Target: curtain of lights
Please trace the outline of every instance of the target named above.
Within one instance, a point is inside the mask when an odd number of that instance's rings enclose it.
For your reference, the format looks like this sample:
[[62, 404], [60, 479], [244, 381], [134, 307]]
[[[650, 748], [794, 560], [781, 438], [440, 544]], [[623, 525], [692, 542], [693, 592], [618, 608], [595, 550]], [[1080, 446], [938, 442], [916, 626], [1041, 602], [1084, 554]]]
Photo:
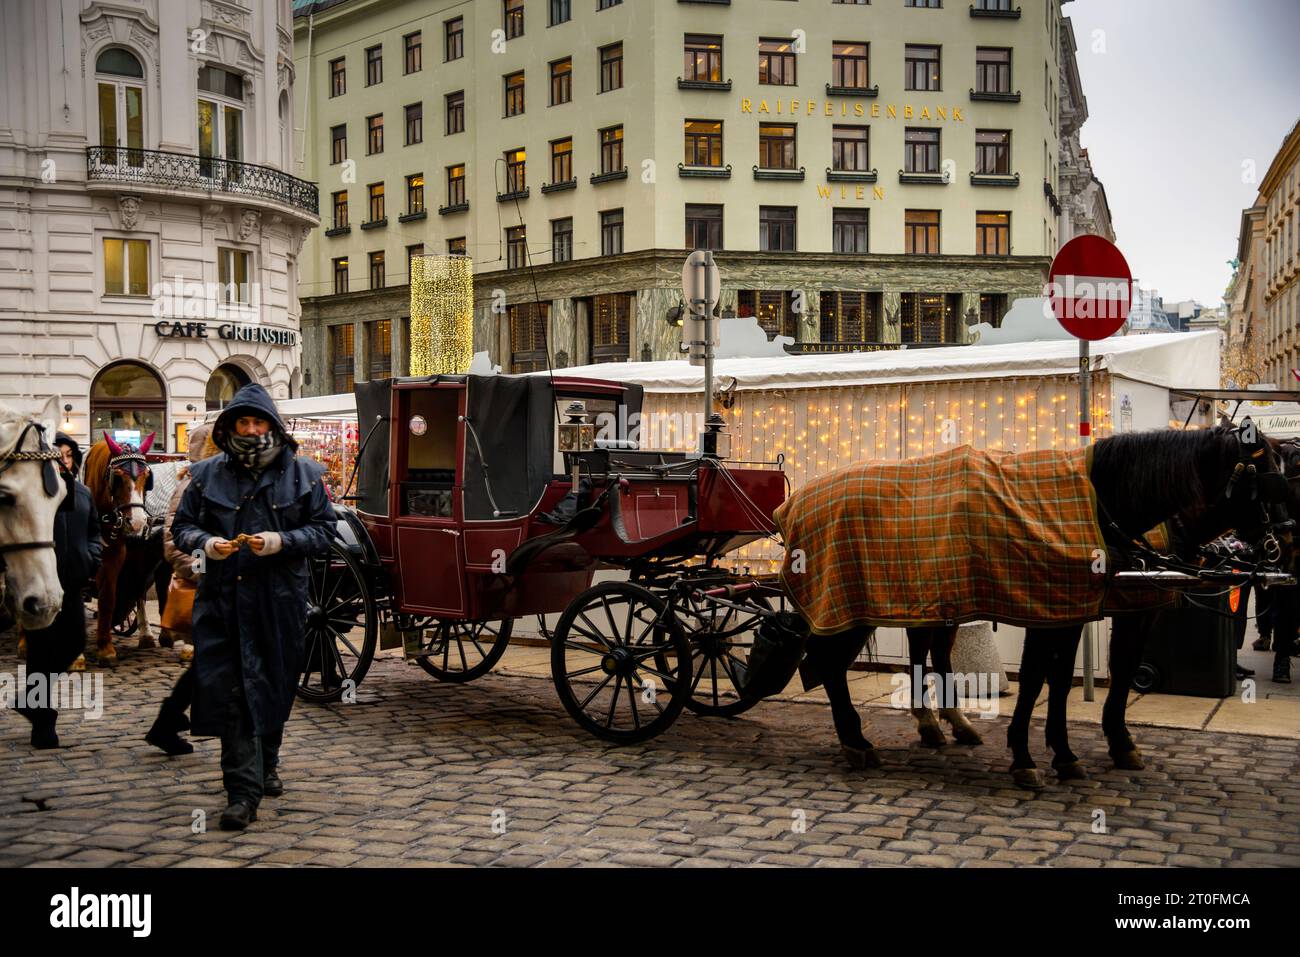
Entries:
[[473, 303], [473, 266], [469, 256], [412, 256], [410, 270], [410, 374], [414, 376], [467, 373], [472, 359]]

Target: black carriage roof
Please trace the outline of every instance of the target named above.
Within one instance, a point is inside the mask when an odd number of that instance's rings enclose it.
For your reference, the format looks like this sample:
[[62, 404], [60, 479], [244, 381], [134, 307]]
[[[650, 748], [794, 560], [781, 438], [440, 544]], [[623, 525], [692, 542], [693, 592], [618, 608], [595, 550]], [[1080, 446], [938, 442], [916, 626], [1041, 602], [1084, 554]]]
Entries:
[[466, 385], [466, 417], [473, 433], [466, 436], [462, 480], [464, 516], [468, 520], [488, 520], [494, 516], [484, 477], [486, 463], [496, 504], [503, 512], [528, 513], [554, 475], [554, 427], [560, 413], [555, 395], [597, 394], [616, 390], [629, 422], [642, 411], [643, 389], [638, 385], [604, 380], [542, 375], [462, 375], [397, 378], [355, 383], [355, 390], [362, 445], [358, 470], [358, 507], [370, 514], [386, 514], [387, 503], [392, 392], [395, 385], [452, 383]]

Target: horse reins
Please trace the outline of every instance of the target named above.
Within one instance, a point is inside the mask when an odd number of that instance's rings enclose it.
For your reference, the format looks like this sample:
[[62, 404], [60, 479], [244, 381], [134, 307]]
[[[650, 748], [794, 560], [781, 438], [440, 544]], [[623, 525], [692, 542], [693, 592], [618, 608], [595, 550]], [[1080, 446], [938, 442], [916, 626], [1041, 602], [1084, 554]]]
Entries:
[[[0, 474], [4, 473], [17, 462], [39, 462], [48, 463], [42, 467], [43, 488], [47, 497], [57, 496], [59, 480], [52, 463], [62, 460], [62, 452], [50, 446], [46, 440], [44, 426], [34, 421], [30, 421], [20, 434], [13, 450], [0, 457]], [[0, 570], [6, 567], [4, 559], [5, 554], [19, 551], [46, 548], [55, 549], [55, 541], [41, 541], [0, 544]], [[37, 431], [38, 443], [38, 450], [21, 451], [20, 449], [28, 434], [34, 427]]]
[[[148, 517], [150, 513], [142, 502], [127, 502], [113, 507], [100, 515], [101, 536], [106, 544], [113, 544], [123, 537], [126, 523], [125, 513], [135, 508], [143, 509]], [[117, 469], [128, 463], [140, 463], [148, 473], [147, 459], [139, 451], [129, 448], [111, 457], [104, 470], [104, 487], [108, 493], [112, 495], [112, 476]], [[136, 477], [128, 472], [133, 482]]]

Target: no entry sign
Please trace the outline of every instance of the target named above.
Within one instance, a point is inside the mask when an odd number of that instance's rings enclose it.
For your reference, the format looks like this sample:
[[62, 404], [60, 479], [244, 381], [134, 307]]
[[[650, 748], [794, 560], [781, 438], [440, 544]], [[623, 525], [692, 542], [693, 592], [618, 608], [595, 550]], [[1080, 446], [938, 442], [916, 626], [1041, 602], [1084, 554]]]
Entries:
[[1066, 330], [1079, 339], [1096, 341], [1107, 338], [1119, 330], [1128, 317], [1130, 305], [1131, 273], [1125, 258], [1115, 245], [1100, 236], [1086, 235], [1071, 240], [1057, 254], [1050, 269], [1047, 292], [1056, 319]]

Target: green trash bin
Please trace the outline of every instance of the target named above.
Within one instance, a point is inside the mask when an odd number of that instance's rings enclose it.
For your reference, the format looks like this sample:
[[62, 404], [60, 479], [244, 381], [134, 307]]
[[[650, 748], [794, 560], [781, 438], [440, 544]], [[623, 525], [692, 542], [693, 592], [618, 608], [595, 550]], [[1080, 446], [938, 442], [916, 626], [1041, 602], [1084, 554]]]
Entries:
[[1235, 627], [1226, 596], [1194, 598], [1203, 607], [1187, 606], [1161, 612], [1145, 642], [1143, 660], [1132, 681], [1133, 689], [1141, 692], [1222, 698], [1235, 693]]

